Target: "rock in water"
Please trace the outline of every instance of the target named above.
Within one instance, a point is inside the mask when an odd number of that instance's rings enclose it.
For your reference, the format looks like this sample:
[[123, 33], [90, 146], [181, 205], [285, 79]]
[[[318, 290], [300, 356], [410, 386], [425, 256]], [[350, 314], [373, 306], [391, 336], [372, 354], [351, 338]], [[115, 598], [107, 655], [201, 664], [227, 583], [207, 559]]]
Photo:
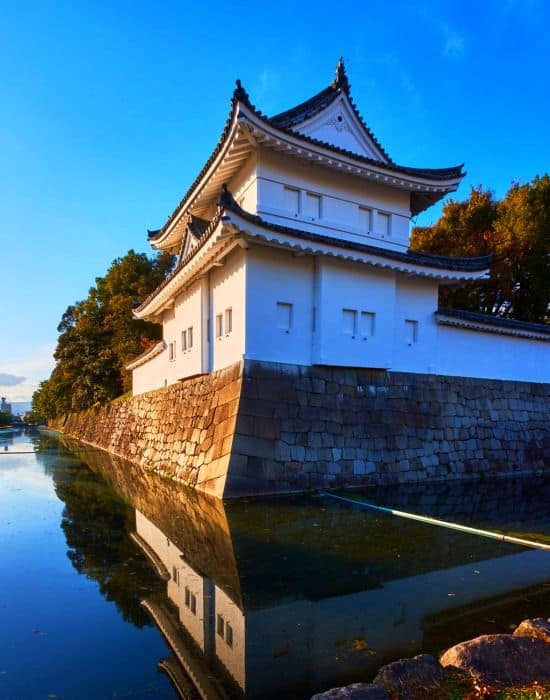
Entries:
[[347, 686], [334, 688], [322, 693], [314, 695], [310, 700], [389, 700], [389, 696], [380, 686], [370, 683], [356, 683]]
[[382, 667], [374, 679], [374, 683], [384, 688], [391, 693], [397, 693], [402, 697], [409, 697], [418, 696], [419, 691], [432, 689], [440, 686], [444, 676], [443, 668], [433, 656], [422, 654], [412, 658], [399, 660]]
[[550, 621], [543, 618], [535, 618], [533, 619], [529, 619], [523, 620], [514, 632], [514, 636], [532, 637], [540, 639], [545, 642], [550, 643]]
[[495, 635], [484, 635], [456, 645], [445, 652], [440, 659], [442, 666], [453, 666], [468, 672], [483, 683], [496, 686], [531, 683], [535, 681], [543, 682], [550, 681], [550, 645], [537, 638], [500, 634]]

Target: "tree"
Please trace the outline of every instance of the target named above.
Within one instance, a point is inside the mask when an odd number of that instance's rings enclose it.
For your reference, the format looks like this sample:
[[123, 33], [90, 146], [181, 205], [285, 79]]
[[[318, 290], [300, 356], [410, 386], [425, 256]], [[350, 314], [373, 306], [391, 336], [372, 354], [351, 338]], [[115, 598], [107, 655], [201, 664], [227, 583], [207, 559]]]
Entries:
[[[451, 201], [445, 204], [441, 218], [433, 226], [413, 228], [411, 239], [411, 248], [441, 255], [472, 257], [486, 255], [495, 252], [497, 233], [494, 227], [497, 214], [497, 205], [492, 192], [478, 187], [471, 190], [469, 199], [463, 202]], [[440, 305], [492, 313], [494, 301], [498, 286], [486, 281], [462, 287], [440, 287]]]
[[7, 413], [0, 412], [0, 426], [7, 426], [11, 425], [14, 419], [14, 418], [11, 414]]
[[97, 278], [86, 299], [67, 307], [58, 326], [59, 337], [55, 353], [56, 365], [49, 379], [41, 383], [33, 396], [33, 418], [43, 420], [105, 402], [118, 396], [131, 387], [131, 377], [124, 367], [129, 361], [160, 339], [162, 330], [159, 325], [134, 319], [132, 315], [132, 306], [135, 300], [143, 299], [157, 287], [173, 267], [173, 257], [164, 252], [151, 259], [130, 249], [127, 255], [114, 261], [104, 277]]
[[501, 285], [505, 291], [506, 305], [504, 314], [529, 321], [550, 322], [550, 177], [545, 175], [541, 177], [535, 177], [531, 183], [523, 185], [514, 184], [499, 205], [496, 225], [501, 237], [499, 252], [503, 271]]
[[432, 226], [412, 229], [411, 249], [453, 256], [475, 256], [492, 254], [491, 279], [462, 287], [442, 287], [440, 291], [440, 305], [531, 321], [549, 322], [550, 286], [550, 179], [547, 174], [524, 185], [514, 184], [501, 201], [495, 200], [493, 193], [480, 187], [472, 189], [466, 202], [449, 201], [444, 207], [442, 217]]

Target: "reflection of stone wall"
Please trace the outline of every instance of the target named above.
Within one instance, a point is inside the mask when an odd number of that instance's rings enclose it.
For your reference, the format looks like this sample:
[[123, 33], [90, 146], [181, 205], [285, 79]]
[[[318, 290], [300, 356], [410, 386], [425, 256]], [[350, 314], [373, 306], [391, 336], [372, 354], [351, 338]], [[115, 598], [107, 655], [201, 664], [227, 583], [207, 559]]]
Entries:
[[143, 465], [176, 477], [197, 488], [222, 496], [368, 483], [404, 483], [465, 478], [478, 474], [509, 474], [543, 469], [550, 464], [550, 385], [329, 367], [311, 367], [246, 361], [243, 373], [241, 364], [162, 389], [68, 417], [64, 423], [51, 426]]
[[183, 484], [159, 477], [156, 473], [144, 470], [138, 465], [103, 451], [89, 448], [77, 440], [61, 438], [62, 444], [93, 471], [99, 473], [119, 495], [163, 532], [164, 536], [170, 540], [202, 574], [217, 581], [217, 585], [234, 594], [234, 601], [240, 606], [240, 587], [225, 505], [221, 500], [187, 487]]
[[504, 522], [508, 530], [513, 530], [515, 525], [524, 527], [531, 526], [533, 532], [543, 532], [550, 535], [550, 521], [548, 516], [550, 499], [550, 478], [511, 478], [500, 481], [497, 488], [493, 479], [471, 481], [467, 482], [463, 481], [411, 484], [403, 486], [380, 486], [370, 488], [368, 492], [369, 500], [401, 510], [418, 512], [422, 514], [445, 519], [450, 517], [457, 518], [463, 523], [481, 524], [493, 522], [502, 527]]

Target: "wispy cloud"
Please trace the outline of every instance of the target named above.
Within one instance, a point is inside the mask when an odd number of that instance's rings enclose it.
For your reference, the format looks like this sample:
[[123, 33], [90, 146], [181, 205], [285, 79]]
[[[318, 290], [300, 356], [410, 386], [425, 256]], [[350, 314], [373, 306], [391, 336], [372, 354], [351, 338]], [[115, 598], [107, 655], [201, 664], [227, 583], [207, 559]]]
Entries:
[[468, 43], [466, 37], [452, 24], [446, 19], [435, 15], [432, 5], [428, 6], [421, 6], [418, 11], [419, 16], [432, 26], [441, 41], [441, 53], [446, 58], [454, 60], [459, 60], [465, 57], [468, 51]]
[[33, 353], [23, 357], [3, 363], [0, 373], [0, 395], [5, 397], [10, 401], [29, 401], [39, 382], [48, 377], [54, 366], [53, 354], [54, 346], [50, 345], [45, 345], [37, 348]]
[[378, 56], [378, 62], [385, 67], [388, 74], [392, 76], [392, 81], [400, 86], [407, 103], [407, 108], [419, 116], [423, 116], [426, 112], [426, 109], [422, 93], [415, 82], [411, 77], [409, 73], [404, 67], [398, 55], [393, 52], [388, 52]]
[[460, 59], [464, 57], [467, 51], [466, 41], [463, 35], [460, 34], [446, 22], [440, 22], [439, 25], [444, 38], [443, 55], [452, 59]]
[[257, 80], [257, 86], [255, 92], [254, 99], [261, 100], [262, 98], [272, 96], [277, 94], [280, 88], [281, 82], [281, 78], [278, 72], [268, 68], [264, 68], [260, 73]]
[[7, 387], [12, 387], [20, 384], [25, 381], [26, 377], [18, 376], [10, 373], [0, 372], [0, 387], [4, 386]]

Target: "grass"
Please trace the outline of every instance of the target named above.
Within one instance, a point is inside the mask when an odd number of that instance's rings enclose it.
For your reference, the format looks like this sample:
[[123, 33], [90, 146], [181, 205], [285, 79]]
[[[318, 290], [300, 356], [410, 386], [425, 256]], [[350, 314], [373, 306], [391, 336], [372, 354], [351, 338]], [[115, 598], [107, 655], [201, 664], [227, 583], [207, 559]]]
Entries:
[[111, 403], [114, 403], [123, 400], [132, 396], [132, 390], [130, 390], [119, 396], [114, 399], [112, 399]]
[[424, 694], [420, 691], [413, 696], [418, 700], [456, 700], [481, 700], [486, 698], [492, 700], [550, 700], [550, 683], [542, 684], [535, 682], [526, 686], [497, 689], [493, 687], [484, 685], [465, 675], [457, 674], [449, 674], [439, 689], [431, 689]]

